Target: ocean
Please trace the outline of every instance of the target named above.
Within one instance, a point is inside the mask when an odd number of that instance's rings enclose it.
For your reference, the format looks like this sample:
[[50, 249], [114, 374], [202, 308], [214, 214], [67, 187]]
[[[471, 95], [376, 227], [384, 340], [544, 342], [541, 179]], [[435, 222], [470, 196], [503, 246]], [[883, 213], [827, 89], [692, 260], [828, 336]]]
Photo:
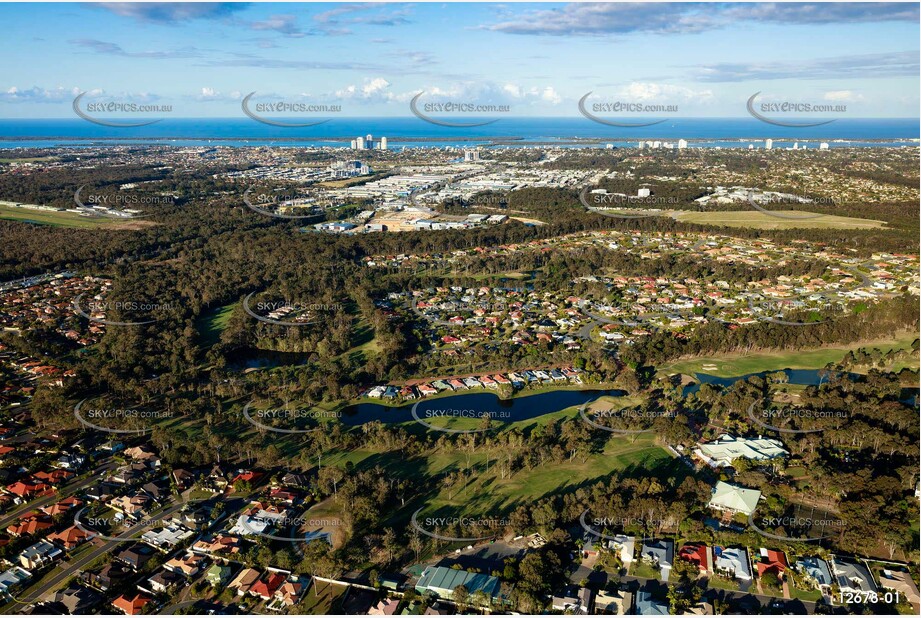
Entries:
[[[0, 119], [0, 148], [83, 147], [106, 145], [156, 144], [179, 146], [223, 146], [250, 147], [263, 145], [348, 147], [350, 140], [360, 135], [387, 136], [390, 148], [413, 147], [453, 147], [476, 146], [502, 147], [552, 144], [567, 147], [635, 146], [638, 140], [676, 141], [684, 138], [693, 147], [747, 148], [749, 144], [762, 148], [764, 139], [772, 138], [777, 147], [789, 147], [795, 141], [815, 149], [820, 141], [828, 141], [831, 147], [917, 147], [921, 136], [918, 119], [840, 119], [822, 126], [801, 128], [776, 126], [751, 118], [675, 118], [653, 126], [625, 128], [602, 125], [581, 117], [551, 118], [500, 118], [491, 125], [469, 128], [443, 127], [412, 117], [331, 118], [327, 123], [311, 127], [276, 127], [245, 118], [169, 118], [167, 114], [159, 123], [141, 127], [107, 127], [77, 118], [59, 119]], [[456, 120], [471, 122], [470, 117]]]

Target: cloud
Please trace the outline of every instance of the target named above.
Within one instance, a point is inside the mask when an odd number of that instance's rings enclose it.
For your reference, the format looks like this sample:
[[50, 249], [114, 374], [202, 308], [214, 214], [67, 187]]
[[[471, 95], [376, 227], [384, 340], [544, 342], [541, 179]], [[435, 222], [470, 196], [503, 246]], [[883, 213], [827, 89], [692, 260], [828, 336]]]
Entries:
[[72, 102], [79, 94], [84, 94], [84, 101], [99, 100], [138, 103], [149, 103], [162, 100], [159, 95], [147, 92], [132, 92], [109, 93], [101, 89], [92, 89], [88, 90], [77, 87], [67, 87], [43, 88], [36, 86], [27, 89], [23, 89], [13, 86], [0, 94], [0, 100], [9, 103], [55, 103]]
[[169, 51], [126, 52], [119, 44], [93, 39], [77, 39], [68, 41], [74, 45], [88, 49], [100, 54], [134, 58], [162, 59], [185, 58], [199, 57], [201, 54], [198, 50], [192, 47], [188, 47], [177, 50]]
[[273, 15], [263, 21], [250, 22], [250, 26], [253, 30], [262, 31], [274, 31], [288, 37], [296, 38], [305, 37], [305, 32], [298, 26], [296, 16], [289, 14], [284, 14], [280, 15]]
[[249, 3], [221, 2], [198, 2], [194, 3], [178, 2], [173, 3], [169, 2], [160, 3], [148, 2], [103, 2], [90, 5], [102, 8], [120, 16], [132, 18], [141, 22], [161, 24], [177, 24], [197, 19], [223, 19], [247, 7]]
[[686, 87], [669, 84], [661, 84], [649, 82], [632, 82], [617, 91], [617, 96], [632, 102], [674, 102], [678, 101], [685, 102], [704, 102], [713, 100], [714, 96], [712, 90], [695, 90]]
[[340, 99], [353, 100], [357, 99], [362, 100], [389, 101], [394, 100], [398, 97], [389, 90], [390, 82], [383, 78], [379, 77], [376, 78], [366, 79], [362, 85], [349, 85], [335, 92], [335, 97]]
[[795, 63], [721, 63], [703, 66], [697, 70], [696, 77], [699, 81], [710, 82], [732, 82], [758, 80], [772, 80], [792, 78], [801, 79], [860, 79], [911, 76], [916, 77], [921, 71], [918, 51], [898, 52], [834, 57], [800, 61]]
[[203, 61], [200, 66], [221, 67], [251, 67], [269, 69], [316, 70], [345, 71], [384, 72], [386, 68], [376, 65], [346, 60], [330, 62], [312, 60], [280, 59], [266, 58], [250, 54], [236, 53], [230, 58]]
[[242, 97], [242, 93], [238, 91], [234, 91], [225, 94], [213, 88], [207, 87], [202, 87], [199, 93], [193, 97], [195, 100], [204, 102], [219, 101], [239, 101]]
[[27, 89], [23, 89], [13, 86], [0, 93], [0, 101], [8, 103], [18, 103], [22, 102], [33, 103], [58, 103], [72, 100], [81, 93], [80, 89], [76, 87], [69, 88], [59, 87], [49, 89], [36, 86]]
[[318, 30], [326, 34], [351, 34], [350, 25], [396, 26], [411, 23], [407, 17], [410, 10], [408, 6], [368, 2], [370, 3], [357, 3], [341, 4], [333, 8], [314, 15], [313, 19]]
[[861, 101], [865, 98], [863, 96], [850, 90], [840, 90], [838, 91], [832, 91], [826, 92], [823, 96], [824, 100], [835, 102], [856, 102]]
[[710, 4], [688, 3], [573, 3], [560, 8], [532, 10], [495, 24], [482, 26], [483, 29], [513, 34], [563, 36], [644, 33], [656, 33], [691, 34], [730, 26], [743, 22], [754, 22], [795, 25], [893, 21], [919, 22], [919, 7], [917, 3], [813, 3], [806, 3]]

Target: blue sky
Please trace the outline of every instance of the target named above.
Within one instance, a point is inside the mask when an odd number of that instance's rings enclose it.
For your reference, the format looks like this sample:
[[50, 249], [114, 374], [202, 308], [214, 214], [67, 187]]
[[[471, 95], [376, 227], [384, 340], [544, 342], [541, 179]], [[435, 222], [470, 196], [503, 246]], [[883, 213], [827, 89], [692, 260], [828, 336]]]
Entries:
[[421, 90], [429, 100], [507, 105], [514, 116], [577, 116], [577, 101], [590, 90], [603, 100], [678, 106], [677, 117], [746, 116], [745, 100], [759, 90], [764, 100], [843, 104], [851, 117], [917, 117], [919, 108], [919, 3], [585, 4], [438, 3], [426, 4], [177, 3], [33, 4], [0, 4], [5, 41], [0, 80], [0, 118], [74, 117], [70, 106], [76, 93], [89, 92], [92, 99], [171, 104], [176, 117], [239, 117], [241, 96], [256, 90], [256, 99], [340, 105], [345, 116], [409, 116], [409, 100]]

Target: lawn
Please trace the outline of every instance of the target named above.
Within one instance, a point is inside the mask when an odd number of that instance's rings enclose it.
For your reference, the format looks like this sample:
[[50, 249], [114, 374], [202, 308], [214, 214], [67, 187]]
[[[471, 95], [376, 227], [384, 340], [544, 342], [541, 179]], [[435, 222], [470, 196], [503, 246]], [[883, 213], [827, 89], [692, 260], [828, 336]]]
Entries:
[[[804, 211], [792, 210], [775, 211], [783, 215], [789, 215], [789, 218], [772, 216], [768, 214], [752, 210], [724, 211], [702, 212], [684, 211], [673, 213], [673, 217], [678, 221], [699, 224], [771, 230], [779, 229], [810, 228], [835, 229], [869, 229], [885, 227], [886, 222], [875, 220], [830, 215], [814, 216], [816, 214]], [[799, 221], [793, 217], [803, 217]]]
[[0, 206], [0, 219], [63, 227], [84, 228], [124, 228], [135, 227], [138, 221], [130, 220], [123, 220], [98, 217], [94, 218], [67, 211], [50, 211], [36, 210], [7, 206]]
[[817, 590], [808, 590], [810, 591], [803, 590], [791, 585], [789, 587], [791, 595], [794, 598], [810, 602], [815, 602], [821, 599], [822, 597], [821, 593]]
[[858, 343], [803, 350], [768, 352], [742, 355], [738, 354], [729, 354], [713, 357], [702, 357], [674, 362], [661, 367], [660, 371], [665, 374], [682, 373], [691, 375], [701, 373], [722, 377], [732, 377], [752, 373], [785, 369], [820, 369], [831, 362], [840, 362], [848, 351], [864, 347], [870, 348], [877, 347], [884, 351], [893, 348], [909, 349], [913, 341], [918, 338], [916, 332], [892, 338], [867, 341]]
[[311, 584], [304, 598], [297, 606], [298, 613], [302, 613], [317, 615], [327, 615], [340, 613], [338, 609], [339, 602], [347, 590], [346, 586], [322, 582], [312, 579]]
[[199, 335], [200, 341], [204, 347], [210, 347], [218, 342], [221, 334], [226, 327], [231, 316], [236, 303], [232, 303], [227, 305], [216, 307], [209, 310], [202, 314], [195, 322], [195, 328]]

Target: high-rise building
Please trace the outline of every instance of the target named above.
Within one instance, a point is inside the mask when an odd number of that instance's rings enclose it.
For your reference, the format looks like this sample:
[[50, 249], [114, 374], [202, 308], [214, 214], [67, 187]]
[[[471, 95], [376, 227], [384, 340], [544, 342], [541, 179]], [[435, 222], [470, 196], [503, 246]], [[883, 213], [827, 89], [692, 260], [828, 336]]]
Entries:
[[828, 150], [829, 148], [829, 144], [826, 142], [821, 142], [819, 148], [821, 150]]
[[765, 149], [767, 150], [771, 150], [773, 145], [773, 140], [769, 138], [765, 140]]
[[353, 151], [354, 150], [358, 149], [358, 143], [356, 139], [352, 139], [351, 142], [350, 147]]
[[683, 149], [687, 148], [688, 144], [688, 142], [684, 139], [679, 139], [678, 142], [678, 149]]
[[360, 150], [364, 149], [366, 148], [365, 144], [365, 140], [363, 137], [359, 136], [356, 140], [356, 148]]
[[388, 147], [387, 142], [387, 138], [385, 137], [381, 137], [379, 144], [379, 149], [382, 150], [387, 150]]
[[638, 144], [638, 149], [642, 150], [643, 149], [645, 144], [644, 143], [643, 141], [639, 141]]
[[479, 161], [479, 154], [478, 150], [466, 150], [465, 148], [464, 154], [464, 158], [465, 162], [474, 162]]

